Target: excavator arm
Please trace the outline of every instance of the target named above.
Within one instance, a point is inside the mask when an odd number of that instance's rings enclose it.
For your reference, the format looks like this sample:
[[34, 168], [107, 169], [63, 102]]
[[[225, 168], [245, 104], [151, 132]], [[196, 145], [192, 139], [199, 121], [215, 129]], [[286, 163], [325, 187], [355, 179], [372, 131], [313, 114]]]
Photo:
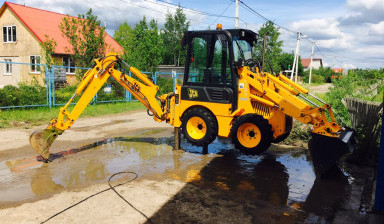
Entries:
[[[95, 66], [85, 73], [74, 94], [70, 99], [65, 106], [60, 109], [57, 119], [52, 119], [46, 129], [35, 131], [30, 137], [30, 142], [33, 149], [45, 159], [48, 160], [49, 156], [49, 149], [54, 140], [66, 130], [70, 128], [79, 117], [87, 106], [109, 77], [113, 77], [116, 81], [128, 91], [150, 111], [152, 112], [154, 120], [160, 123], [169, 117], [169, 111], [161, 109], [166, 107], [159, 105], [158, 98], [163, 105], [165, 105], [170, 98], [167, 93], [159, 98], [155, 97], [159, 89], [146, 75], [142, 73], [136, 68], [130, 66], [123, 61], [115, 53], [111, 53], [103, 57], [95, 60]], [[119, 63], [128, 68], [130, 72], [143, 82], [141, 82], [114, 68], [117, 63]], [[68, 111], [68, 107], [72, 104], [74, 100], [77, 96], [80, 96], [79, 100], [71, 111]]]

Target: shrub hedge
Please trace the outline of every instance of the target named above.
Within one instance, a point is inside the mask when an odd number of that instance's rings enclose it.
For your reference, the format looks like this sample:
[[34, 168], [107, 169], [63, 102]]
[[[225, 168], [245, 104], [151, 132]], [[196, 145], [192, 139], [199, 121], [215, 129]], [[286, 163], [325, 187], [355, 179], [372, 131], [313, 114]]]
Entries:
[[[37, 105], [46, 104], [46, 87], [41, 85], [37, 81], [29, 84], [25, 83], [21, 83], [17, 86], [8, 85], [3, 88], [0, 88], [0, 106], [12, 106], [33, 105]], [[97, 101], [102, 101], [121, 100], [125, 99], [125, 92], [124, 88], [115, 81], [111, 79], [105, 84], [103, 86], [97, 95]], [[55, 103], [60, 104], [64, 104], [71, 98], [75, 91], [77, 86], [75, 85], [71, 85], [54, 91], [55, 97]], [[164, 78], [158, 77], [157, 82], [158, 87], [159, 85], [159, 94], [164, 94], [173, 91], [173, 80], [170, 78]], [[112, 85], [112, 93], [106, 93], [102, 90], [108, 85]], [[75, 103], [78, 99], [78, 96], [74, 101]]]
[[32, 105], [40, 105], [46, 103], [46, 87], [39, 85], [36, 81], [36, 83], [29, 84], [25, 83], [21, 83], [17, 86], [8, 85], [0, 89], [0, 106], [9, 106]]

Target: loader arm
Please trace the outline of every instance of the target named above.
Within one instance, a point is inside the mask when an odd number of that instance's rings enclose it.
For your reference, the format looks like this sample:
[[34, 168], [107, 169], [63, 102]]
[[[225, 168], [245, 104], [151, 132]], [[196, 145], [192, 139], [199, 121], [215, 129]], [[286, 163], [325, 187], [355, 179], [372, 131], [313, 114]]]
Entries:
[[[87, 106], [109, 77], [113, 77], [116, 81], [128, 91], [148, 109], [153, 113], [153, 117], [155, 121], [160, 122], [166, 119], [170, 111], [163, 111], [157, 100], [156, 95], [159, 89], [146, 75], [142, 73], [136, 68], [130, 66], [120, 59], [116, 54], [111, 53], [106, 56], [95, 60], [95, 66], [85, 73], [74, 94], [66, 104], [65, 106], [61, 108], [57, 118], [51, 120], [47, 128], [43, 130], [35, 131], [30, 137], [30, 141], [32, 148], [44, 158], [49, 159], [49, 148], [55, 139], [66, 130], [70, 128], [79, 117]], [[128, 70], [143, 82], [141, 82], [115, 69], [114, 66], [120, 62], [130, 69]], [[74, 100], [76, 96], [81, 96], [72, 111], [68, 111], [68, 108]], [[166, 97], [161, 97], [160, 100], [164, 103]]]
[[[332, 110], [331, 106], [315, 96], [310, 94], [308, 90], [281, 74], [275, 76], [265, 72], [263, 74], [256, 69], [253, 73], [246, 65], [238, 70], [239, 77], [241, 82], [248, 84], [250, 97], [251, 101], [255, 101], [267, 105], [273, 113], [273, 111], [279, 110], [288, 115], [305, 124], [313, 124], [312, 137], [309, 143], [309, 148], [314, 165], [317, 172], [321, 173], [327, 170], [338, 161], [341, 156], [354, 150], [356, 141], [354, 131], [348, 128], [344, 128], [337, 123]], [[320, 106], [307, 97], [310, 96], [323, 105]], [[329, 115], [329, 120], [326, 115], [327, 111]]]
[[[252, 89], [250, 97], [252, 101], [257, 101], [267, 105], [275, 109], [281, 110], [283, 113], [292, 117], [303, 123], [313, 125], [313, 133], [324, 135], [331, 137], [337, 137], [343, 129], [337, 123], [335, 119], [330, 105], [322, 101], [315, 96], [310, 94], [308, 90], [281, 74], [274, 76], [268, 73], [252, 72], [246, 67], [242, 67], [239, 72], [241, 79], [248, 83], [251, 89]], [[304, 97], [308, 94], [325, 104], [321, 106], [317, 105], [306, 97]], [[332, 121], [328, 121], [325, 112], [328, 111]]]

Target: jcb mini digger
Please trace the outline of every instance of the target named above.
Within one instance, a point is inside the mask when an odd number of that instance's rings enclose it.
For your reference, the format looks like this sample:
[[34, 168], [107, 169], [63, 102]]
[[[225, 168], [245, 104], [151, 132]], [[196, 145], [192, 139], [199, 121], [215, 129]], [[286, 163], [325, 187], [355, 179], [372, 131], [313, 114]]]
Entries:
[[[292, 128], [292, 117], [303, 123], [313, 125], [313, 137], [309, 143], [310, 152], [316, 171], [324, 172], [338, 161], [342, 155], [354, 149], [354, 132], [337, 124], [330, 105], [312, 95], [304, 88], [281, 74], [271, 74], [261, 71], [259, 63], [253, 58], [252, 49], [257, 40], [257, 34], [252, 31], [243, 29], [216, 30], [192, 31], [186, 32], [182, 40], [182, 45], [187, 48], [187, 56], [183, 84], [175, 86], [175, 91], [161, 96], [156, 95], [159, 88], [144, 74], [137, 69], [130, 66], [120, 59], [118, 55], [111, 53], [101, 58], [95, 60], [95, 66], [85, 73], [73, 96], [65, 106], [61, 108], [57, 119], [52, 119], [47, 129], [35, 131], [30, 137], [31, 146], [48, 161], [49, 157], [49, 149], [53, 141], [73, 124], [105, 82], [111, 76], [147, 108], [149, 112], [157, 122], [165, 121], [177, 128], [181, 128], [184, 137], [191, 143], [198, 146], [205, 146], [212, 142], [216, 137], [231, 138], [235, 147], [246, 154], [259, 154], [268, 149], [272, 142], [278, 142], [284, 140], [289, 134]], [[141, 81], [135, 79], [115, 68], [115, 65], [124, 66]], [[80, 98], [71, 112], [67, 111], [68, 106], [72, 103], [75, 97], [80, 95]], [[321, 106], [317, 105], [305, 96], [311, 95]], [[327, 120], [326, 111], [328, 111], [331, 120]]]

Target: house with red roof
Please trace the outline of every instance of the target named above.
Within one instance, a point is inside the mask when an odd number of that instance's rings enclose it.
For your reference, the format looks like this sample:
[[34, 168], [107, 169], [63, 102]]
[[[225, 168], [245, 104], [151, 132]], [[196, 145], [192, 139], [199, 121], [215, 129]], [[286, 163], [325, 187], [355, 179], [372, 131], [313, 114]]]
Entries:
[[[312, 63], [312, 68], [315, 69], [320, 69], [318, 68], [323, 67], [322, 59], [320, 58], [313, 58]], [[310, 67], [311, 63], [311, 59], [309, 58], [303, 58], [302, 57], [301, 62], [304, 68], [304, 70], [308, 70]]]
[[[42, 83], [43, 78], [41, 66], [13, 64], [13, 62], [20, 63], [44, 64], [44, 60], [42, 56], [42, 51], [41, 44], [47, 40], [47, 35], [50, 39], [54, 39], [57, 45], [54, 51], [54, 58], [66, 66], [74, 66], [73, 62], [70, 58], [70, 52], [68, 51], [71, 47], [67, 39], [63, 37], [59, 26], [62, 20], [66, 15], [30, 7], [9, 2], [5, 2], [0, 9], [0, 27], [2, 34], [2, 42], [0, 45], [0, 61], [5, 62], [0, 64], [0, 87], [7, 85], [17, 85], [17, 83], [24, 81], [28, 82], [36, 78]], [[111, 36], [106, 33], [105, 40], [107, 47], [107, 52], [113, 51], [119, 53], [123, 53], [123, 49]], [[70, 84], [76, 81], [74, 69], [66, 69], [67, 80]]]

